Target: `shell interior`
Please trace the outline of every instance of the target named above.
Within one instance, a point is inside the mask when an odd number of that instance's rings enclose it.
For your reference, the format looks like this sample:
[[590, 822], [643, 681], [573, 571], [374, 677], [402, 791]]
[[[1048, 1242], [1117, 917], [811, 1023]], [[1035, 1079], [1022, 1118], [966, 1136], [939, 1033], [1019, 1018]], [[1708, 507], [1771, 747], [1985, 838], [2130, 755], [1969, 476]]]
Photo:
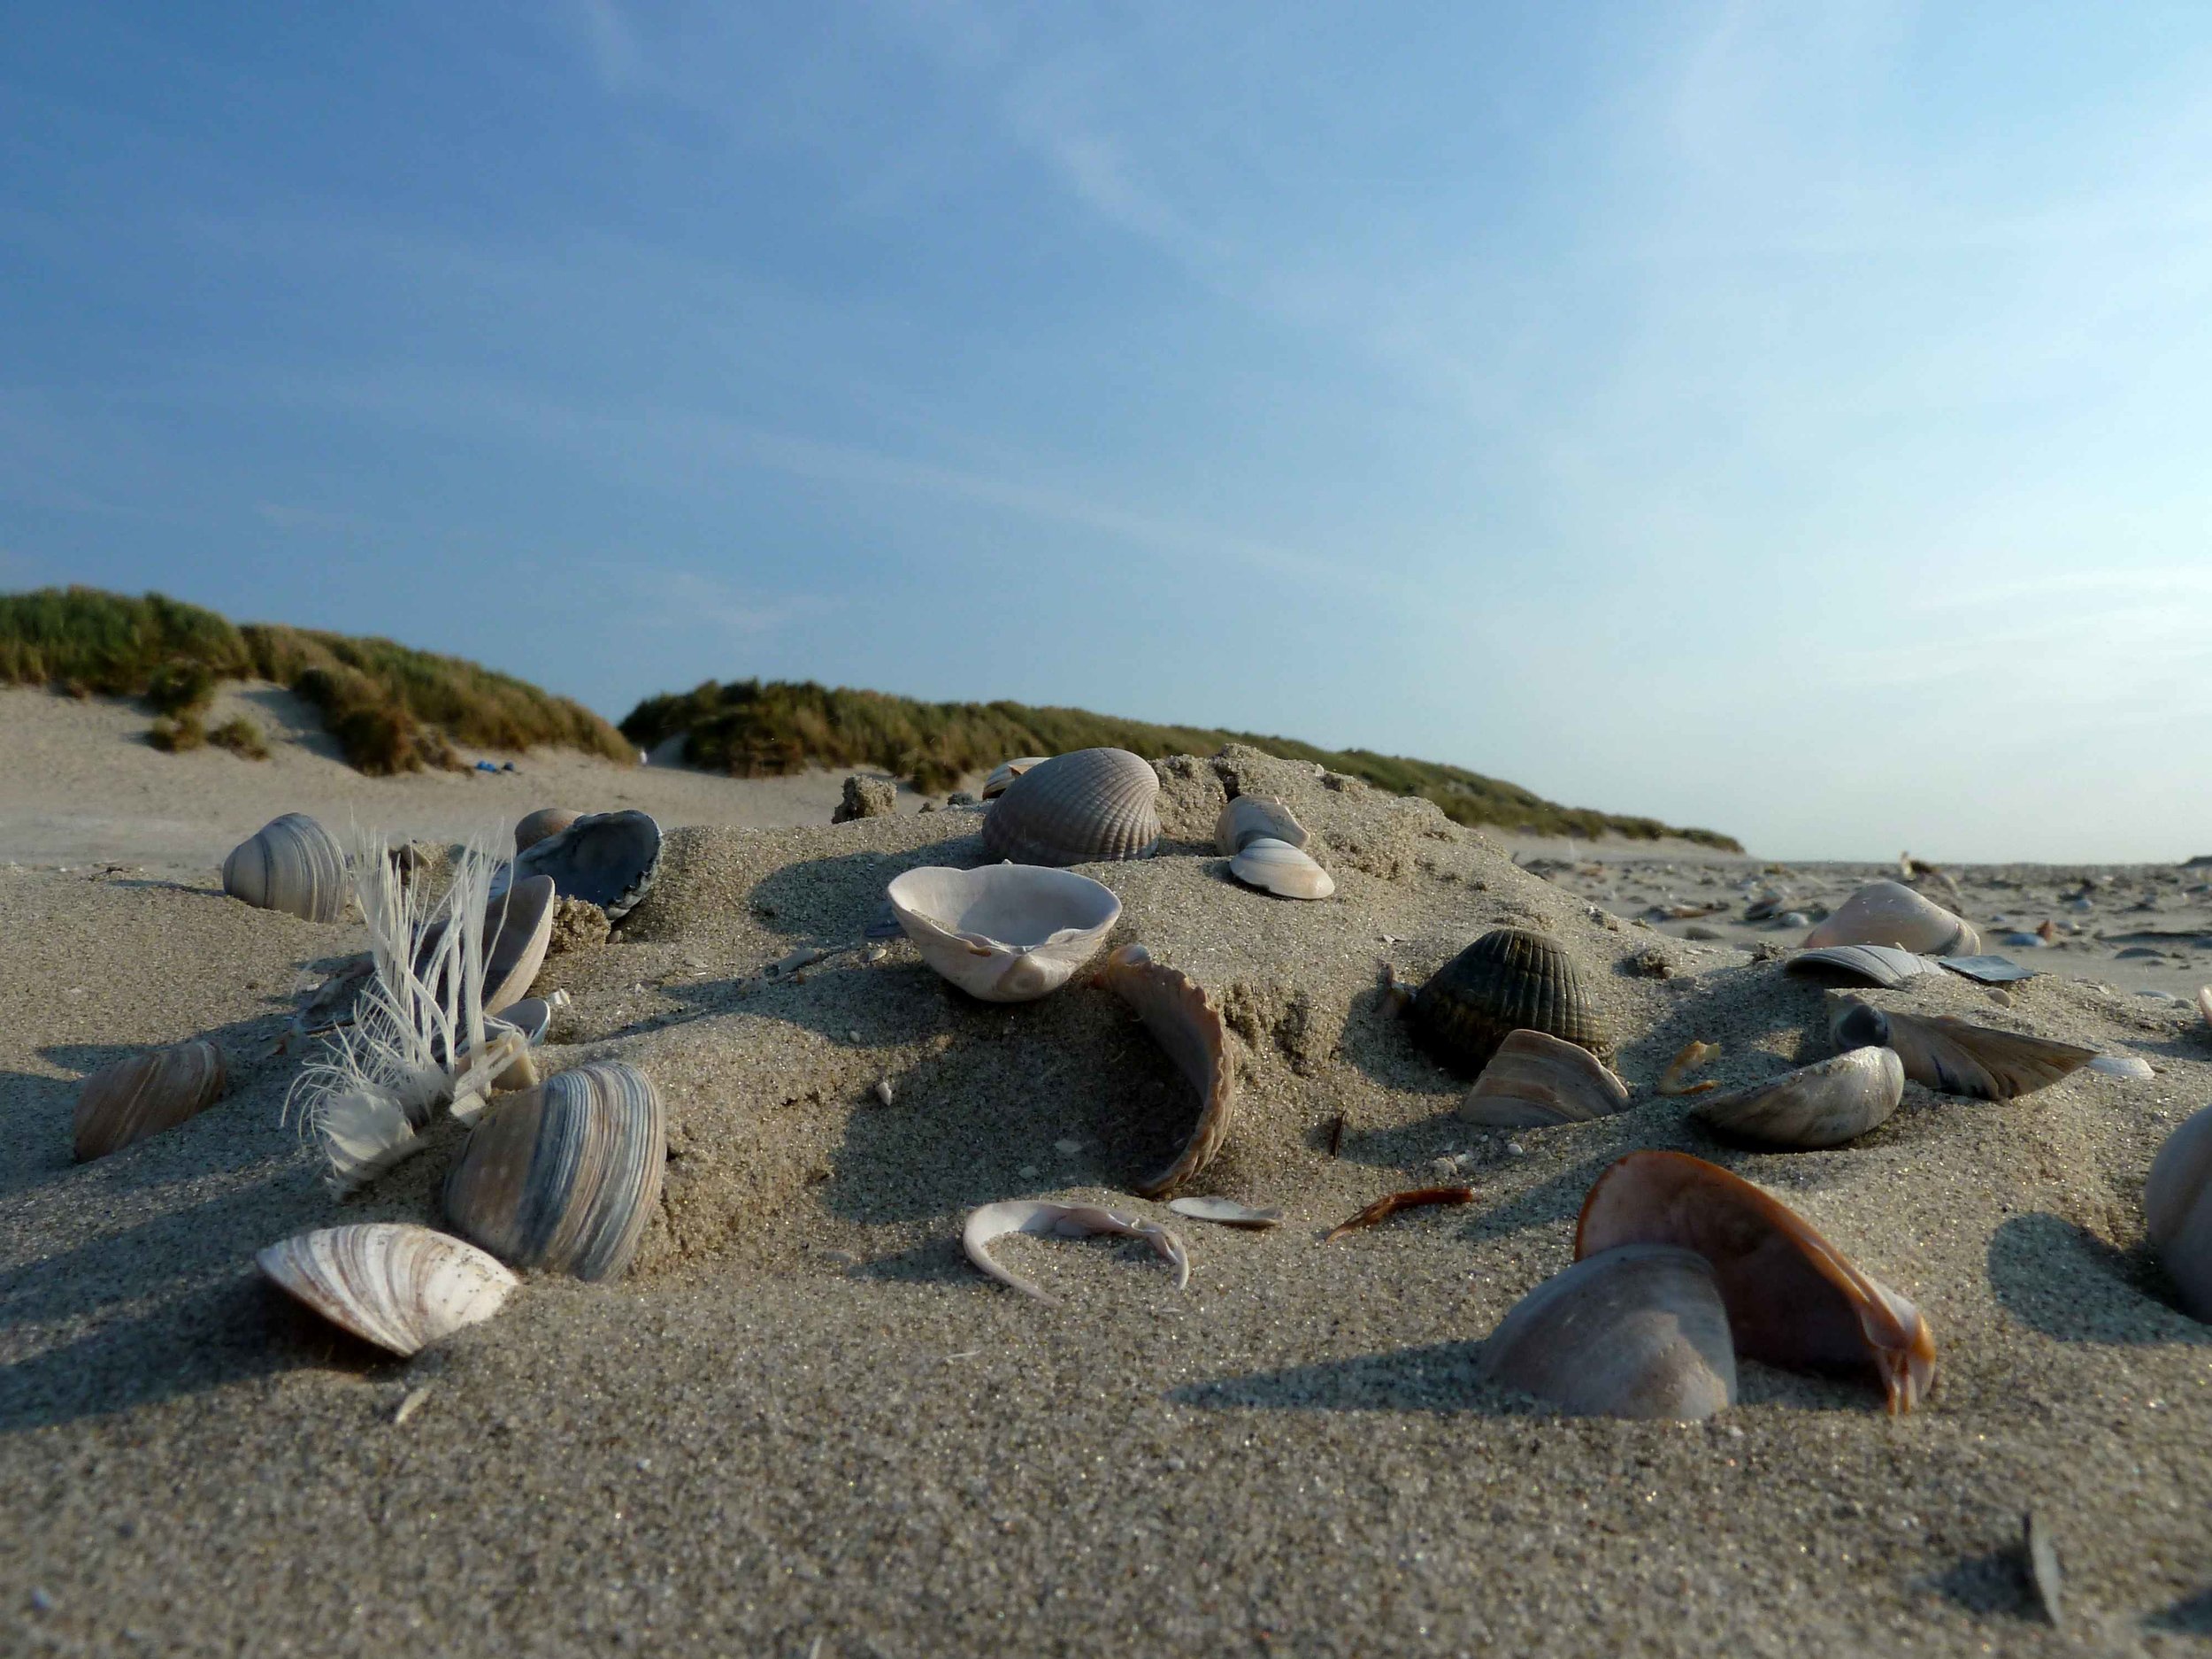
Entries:
[[1053, 1300], [1035, 1285], [999, 1264], [989, 1254], [989, 1244], [1014, 1232], [1074, 1238], [1104, 1235], [1143, 1238], [1176, 1271], [1176, 1289], [1187, 1288], [1190, 1271], [1187, 1256], [1178, 1235], [1159, 1224], [1141, 1221], [1100, 1207], [1065, 1204], [1044, 1201], [1009, 1201], [982, 1206], [969, 1214], [964, 1225], [962, 1242], [964, 1254], [987, 1276], [1038, 1301], [1049, 1302]]
[[[619, 922], [643, 899], [657, 875], [662, 849], [662, 833], [654, 819], [641, 810], [628, 810], [587, 816], [518, 851], [506, 879], [516, 884], [534, 874], [550, 876], [559, 896], [581, 900], [604, 909], [611, 922]], [[493, 897], [496, 898], [505, 884], [495, 883]]]
[[1160, 1173], [1137, 1184], [1135, 1190], [1148, 1199], [1164, 1195], [1192, 1179], [1212, 1161], [1227, 1138], [1236, 1111], [1233, 1071], [1220, 1015], [1202, 989], [1181, 972], [1154, 962], [1143, 947], [1131, 944], [1113, 952], [1102, 974], [1105, 984], [1132, 1009], [1202, 1098], [1198, 1119], [1177, 1157]]
[[1000, 1002], [1033, 1000], [1057, 988], [1094, 955], [1120, 916], [1120, 900], [1102, 884], [1069, 870], [1002, 863], [972, 871], [927, 865], [901, 873], [887, 888], [894, 916], [932, 969], [978, 998]]

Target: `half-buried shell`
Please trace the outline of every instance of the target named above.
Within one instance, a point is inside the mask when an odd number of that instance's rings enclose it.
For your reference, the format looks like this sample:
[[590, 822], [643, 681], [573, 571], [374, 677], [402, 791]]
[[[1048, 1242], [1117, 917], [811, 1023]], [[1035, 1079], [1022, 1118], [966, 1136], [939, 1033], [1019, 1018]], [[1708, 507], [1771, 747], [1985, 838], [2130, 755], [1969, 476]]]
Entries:
[[1786, 964], [1786, 972], [1802, 976], [1861, 983], [1890, 989], [1934, 970], [1931, 961], [1911, 951], [1892, 946], [1849, 944], [1801, 950]]
[[1308, 832], [1279, 798], [1263, 795], [1238, 795], [1227, 801], [1216, 824], [1216, 849], [1225, 856], [1233, 856], [1256, 839], [1267, 838], [1302, 850], [1308, 844]]
[[1709, 1163], [1678, 1152], [1647, 1150], [1630, 1154], [1603, 1171], [1586, 1197], [1578, 1225], [1577, 1259], [1631, 1244], [1673, 1245], [1694, 1250], [1710, 1263], [1728, 1314], [1738, 1355], [1783, 1367], [1820, 1370], [1871, 1368], [1884, 1386], [1891, 1413], [1909, 1412], [1932, 1386], [1936, 1355], [1927, 1322], [1909, 1302], [1857, 1268], [1800, 1216], [1762, 1189]]
[[569, 1272], [588, 1281], [618, 1277], [627, 1268], [657, 1202], [666, 1158], [662, 1105], [649, 1079], [624, 1062], [601, 1062], [561, 1072], [535, 1087], [495, 1102], [482, 1114], [444, 1185], [445, 1214], [459, 1232], [518, 1268]]
[[1881, 880], [1859, 888], [1806, 936], [1805, 945], [1814, 949], [1852, 944], [1893, 946], [1924, 956], [1971, 956], [1980, 951], [1980, 938], [1971, 925], [1911, 889], [1893, 881]]
[[1432, 975], [1413, 997], [1407, 1015], [1417, 1036], [1447, 1064], [1469, 1075], [1480, 1072], [1511, 1032], [1526, 1028], [1586, 1048], [1602, 1060], [1612, 1052], [1612, 1037], [1581, 975], [1561, 946], [1543, 934], [1516, 927], [1498, 927], [1481, 936]]
[[1179, 971], [1154, 962], [1141, 945], [1130, 945], [1113, 951], [1101, 977], [1134, 1012], [1201, 1097], [1199, 1117], [1179, 1153], [1164, 1171], [1135, 1185], [1139, 1194], [1152, 1199], [1169, 1194], [1202, 1171], [1217, 1154], [1232, 1126], [1235, 1107], [1234, 1078], [1220, 1015], [1202, 987]]
[[966, 1217], [962, 1239], [964, 1251], [973, 1264], [993, 1279], [1043, 1302], [1054, 1300], [1035, 1285], [998, 1264], [987, 1252], [990, 1242], [1013, 1233], [1080, 1238], [1104, 1234], [1144, 1239], [1175, 1271], [1177, 1289], [1187, 1287], [1190, 1271], [1187, 1256], [1177, 1234], [1157, 1223], [1141, 1221], [1100, 1207], [1062, 1204], [1045, 1201], [1010, 1201], [981, 1206]]
[[342, 916], [348, 897], [345, 856], [336, 841], [316, 819], [300, 812], [276, 818], [232, 851], [225, 861], [222, 875], [225, 892], [256, 907], [280, 911], [313, 922], [334, 922]]
[[971, 995], [986, 1001], [1007, 1002], [1037, 999], [1059, 987], [1096, 953], [1120, 915], [1119, 899], [1102, 884], [1069, 870], [1002, 863], [972, 871], [927, 865], [905, 872], [888, 883], [887, 896], [900, 926], [932, 969]]
[[1905, 1076], [1930, 1089], [1996, 1101], [2010, 1100], [2055, 1083], [2098, 1058], [2094, 1049], [1939, 1016], [1924, 1016], [1882, 1010], [1855, 998], [1832, 993], [1831, 1017], [1832, 1033], [1839, 1048], [1884, 1046], [1899, 1056]]
[[1626, 1110], [1630, 1098], [1627, 1087], [1586, 1048], [1533, 1030], [1516, 1030], [1508, 1035], [1457, 1110], [1463, 1119], [1493, 1126], [1527, 1127], [1588, 1121]]
[[[556, 886], [549, 876], [535, 875], [516, 880], [489, 898], [484, 910], [481, 1010], [487, 1017], [496, 1015], [526, 996], [541, 968], [549, 946], [557, 910]], [[457, 954], [448, 956], [434, 973], [446, 926], [440, 922], [426, 929], [415, 947], [415, 969], [418, 975], [435, 979], [441, 995], [446, 974], [459, 975], [462, 965]]]
[[304, 1304], [346, 1331], [403, 1357], [495, 1315], [520, 1280], [495, 1257], [460, 1239], [417, 1225], [379, 1223], [318, 1230], [296, 1236], [258, 1251], [255, 1261], [264, 1274]]
[[986, 801], [994, 800], [1002, 794], [1015, 779], [1048, 760], [1050, 757], [1031, 756], [1014, 758], [1002, 763], [989, 773], [981, 789], [979, 798]]
[[570, 809], [547, 807], [529, 813], [518, 822], [514, 833], [515, 849], [518, 852], [573, 825], [582, 815]]
[[[627, 810], [587, 816], [518, 851], [506, 880], [517, 884], [534, 874], [551, 877], [558, 895], [599, 905], [611, 922], [619, 922], [643, 899], [658, 871], [663, 833], [653, 818], [642, 811]], [[504, 884], [495, 882], [494, 898]]]
[[1700, 1421], [1735, 1402], [1737, 1378], [1729, 1319], [1710, 1264], [1695, 1251], [1668, 1246], [1628, 1245], [1588, 1256], [1536, 1287], [1510, 1310], [1482, 1347], [1476, 1374], [1484, 1380], [1539, 1396], [1570, 1415]]
[[227, 1082], [223, 1051], [214, 1042], [195, 1041], [127, 1056], [93, 1072], [81, 1082], [73, 1121], [73, 1154], [77, 1161], [91, 1161], [186, 1121], [219, 1099]]
[[2143, 1195], [2148, 1240], [2179, 1292], [2183, 1308], [2198, 1320], [2212, 1323], [2212, 1106], [2189, 1117], [2166, 1141], [2149, 1168]]
[[1284, 841], [1263, 836], [1249, 839], [1230, 862], [1230, 872], [1242, 883], [1283, 897], [1303, 900], [1325, 900], [1335, 892], [1335, 883], [1326, 870], [1302, 850]]
[[1742, 1089], [1700, 1101], [1692, 1114], [1717, 1132], [1759, 1144], [1791, 1149], [1810, 1149], [1841, 1145], [1886, 1122], [1901, 1101], [1905, 1072], [1897, 1055], [1885, 1047], [1862, 1047]]
[[1161, 826], [1155, 808], [1159, 781], [1151, 766], [1139, 757], [1119, 749], [1100, 748], [1071, 752], [1043, 763], [1018, 776], [997, 799], [983, 822], [982, 842], [992, 856], [1023, 864], [1059, 866], [1142, 857], [1151, 854], [1160, 839]]

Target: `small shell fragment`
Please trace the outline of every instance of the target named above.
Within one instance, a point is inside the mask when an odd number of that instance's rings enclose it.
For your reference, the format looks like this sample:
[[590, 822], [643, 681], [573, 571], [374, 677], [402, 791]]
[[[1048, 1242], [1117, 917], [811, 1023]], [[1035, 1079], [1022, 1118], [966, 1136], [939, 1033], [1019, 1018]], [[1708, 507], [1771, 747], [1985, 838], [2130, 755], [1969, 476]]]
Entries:
[[1945, 969], [1985, 984], [2005, 985], [2036, 977], [2036, 971], [2023, 966], [2001, 955], [1977, 955], [1973, 956], [1944, 956], [1934, 958]]
[[2134, 1080], [2150, 1080], [2156, 1076], [2155, 1071], [2149, 1062], [2139, 1056], [2097, 1054], [2086, 1062], [2085, 1069], [2101, 1075]]
[[1230, 872], [1239, 881], [1281, 897], [1302, 900], [1325, 900], [1335, 892], [1335, 883], [1326, 870], [1298, 847], [1262, 835], [1248, 840], [1230, 862]]
[[1015, 779], [1051, 757], [1037, 756], [1013, 758], [1002, 763], [989, 773], [980, 791], [980, 799], [990, 802], [1001, 795]]
[[1683, 1047], [1669, 1063], [1655, 1087], [1655, 1092], [1662, 1096], [1676, 1097], [1701, 1094], [1714, 1090], [1718, 1086], [1709, 1079], [1693, 1083], [1687, 1080], [1692, 1073], [1710, 1064], [1721, 1052], [1720, 1045], [1708, 1043], [1694, 1038]]
[[1626, 1110], [1631, 1097], [1625, 1085], [1586, 1048], [1540, 1032], [1524, 1029], [1512, 1032], [1503, 1041], [1457, 1110], [1463, 1120], [1500, 1127], [1529, 1127], [1590, 1121]]
[[1234, 1076], [1220, 1014], [1202, 988], [1181, 972], [1154, 962], [1141, 945], [1129, 945], [1113, 952], [1102, 976], [1104, 983], [1131, 1008], [1201, 1096], [1199, 1118], [1177, 1157], [1161, 1173], [1136, 1184], [1135, 1191], [1148, 1199], [1164, 1196], [1195, 1176], [1210, 1164], [1227, 1138], [1235, 1113]]
[[1256, 839], [1268, 838], [1301, 850], [1308, 846], [1309, 833], [1284, 802], [1274, 796], [1241, 795], [1228, 800], [1217, 819], [1216, 829], [1216, 849], [1225, 856], [1233, 856]]
[[2041, 1609], [2054, 1628], [2062, 1628], [2062, 1575], [2051, 1530], [2032, 1509], [2023, 1517], [2022, 1548], [2029, 1580]]
[[127, 1056], [90, 1074], [81, 1083], [73, 1121], [73, 1155], [81, 1162], [97, 1158], [188, 1120], [219, 1099], [228, 1081], [224, 1054], [213, 1042], [196, 1041]]
[[1172, 1212], [1188, 1217], [1237, 1228], [1268, 1229], [1279, 1225], [1284, 1216], [1281, 1210], [1253, 1208], [1230, 1199], [1214, 1196], [1194, 1196], [1171, 1199], [1166, 1207]]
[[1009, 1201], [982, 1206], [970, 1213], [964, 1226], [962, 1242], [964, 1254], [987, 1277], [1048, 1304], [1054, 1300], [1033, 1283], [1001, 1266], [989, 1256], [988, 1246], [995, 1240], [1014, 1233], [1075, 1238], [1106, 1235], [1143, 1238], [1175, 1271], [1177, 1290], [1187, 1288], [1190, 1270], [1187, 1256], [1178, 1235], [1159, 1224], [1141, 1221], [1095, 1206], [1070, 1205], [1045, 1201]]
[[260, 1250], [255, 1260], [264, 1274], [316, 1312], [357, 1336], [404, 1358], [463, 1327], [491, 1318], [519, 1282], [516, 1275], [483, 1249], [426, 1226], [380, 1222], [308, 1232]]

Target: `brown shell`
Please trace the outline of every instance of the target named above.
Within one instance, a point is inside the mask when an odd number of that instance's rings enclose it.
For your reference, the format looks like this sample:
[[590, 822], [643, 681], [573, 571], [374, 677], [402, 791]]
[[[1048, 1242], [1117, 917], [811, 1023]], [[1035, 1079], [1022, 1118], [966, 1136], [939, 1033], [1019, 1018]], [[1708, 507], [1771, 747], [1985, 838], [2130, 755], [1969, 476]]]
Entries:
[[213, 1042], [196, 1041], [126, 1056], [88, 1076], [81, 1084], [73, 1126], [74, 1156], [81, 1162], [97, 1158], [188, 1120], [219, 1099], [227, 1082], [224, 1054]]
[[1154, 806], [1160, 785], [1150, 764], [1122, 749], [1100, 748], [1074, 751], [1041, 763], [1014, 779], [986, 815], [981, 838], [992, 857], [1025, 864], [1060, 866], [1141, 857], [1152, 853], [1163, 832]]
[[1470, 1075], [1480, 1072], [1511, 1032], [1525, 1028], [1571, 1042], [1604, 1059], [1613, 1052], [1613, 1037], [1594, 1004], [1582, 975], [1555, 941], [1525, 928], [1500, 927], [1484, 934], [1443, 966], [1414, 995], [1408, 1016], [1417, 1036], [1448, 1065]]
[[514, 833], [515, 849], [518, 853], [534, 843], [567, 828], [582, 815], [572, 810], [549, 806], [529, 813], [518, 821]]
[[1235, 1105], [1233, 1070], [1220, 1016], [1201, 987], [1179, 971], [1152, 961], [1142, 946], [1130, 945], [1113, 951], [1102, 975], [1105, 984], [1128, 1004], [1201, 1096], [1200, 1117], [1180, 1152], [1165, 1171], [1135, 1187], [1141, 1195], [1155, 1199], [1171, 1193], [1202, 1171], [1219, 1151], [1232, 1126]]
[[343, 915], [348, 895], [345, 855], [334, 839], [314, 818], [294, 812], [277, 818], [233, 850], [225, 861], [222, 875], [225, 892], [256, 907], [281, 911], [312, 922], [334, 922]]
[[1930, 1089], [1995, 1101], [2008, 1101], [2055, 1083], [2099, 1058], [2095, 1049], [1977, 1024], [1951, 1017], [1915, 1015], [1878, 1010], [1858, 999], [1832, 993], [1831, 1031], [1839, 1048], [1882, 1046], [1898, 1054], [1905, 1076]]

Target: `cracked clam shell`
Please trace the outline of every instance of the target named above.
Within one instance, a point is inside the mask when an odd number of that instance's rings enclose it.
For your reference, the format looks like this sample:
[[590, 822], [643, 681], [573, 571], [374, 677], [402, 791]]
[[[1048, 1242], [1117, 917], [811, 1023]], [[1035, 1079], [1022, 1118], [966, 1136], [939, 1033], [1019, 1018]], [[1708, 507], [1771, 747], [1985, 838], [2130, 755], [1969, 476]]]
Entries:
[[1325, 900], [1335, 892], [1335, 884], [1327, 871], [1299, 848], [1271, 837], [1261, 836], [1249, 839], [1230, 862], [1230, 872], [1242, 883], [1283, 897], [1302, 900]]
[[548, 806], [531, 812], [518, 821], [514, 831], [514, 849], [518, 852], [573, 825], [582, 815], [572, 810]]
[[1943, 1016], [1922, 1016], [1884, 1010], [1842, 994], [1832, 994], [1831, 1029], [1838, 1046], [1856, 1048], [1878, 1044], [1898, 1054], [1905, 1076], [1930, 1089], [1996, 1101], [2011, 1100], [2054, 1083], [2098, 1059], [2097, 1050]]
[[1626, 1086], [1586, 1048], [1534, 1030], [1512, 1031], [1503, 1041], [1458, 1109], [1459, 1116], [1468, 1121], [1500, 1127], [1532, 1127], [1591, 1120], [1626, 1110], [1630, 1098]]
[[2142, 1194], [2149, 1242], [2177, 1288], [2183, 1308], [2195, 1318], [2212, 1324], [2212, 1106], [2189, 1117], [2165, 1141], [2151, 1164]]
[[886, 888], [897, 922], [933, 971], [979, 1000], [1005, 1002], [1035, 1000], [1059, 987], [1098, 951], [1122, 912], [1118, 898], [1101, 883], [1070, 870], [1018, 864], [1002, 864], [971, 870], [926, 865], [904, 872]]
[[619, 922], [645, 897], [657, 872], [664, 838], [656, 820], [643, 811], [628, 810], [586, 816], [518, 850], [503, 882], [495, 882], [494, 898], [507, 886], [536, 875], [550, 876], [559, 896], [581, 900], [604, 909], [611, 923]]
[[215, 1102], [227, 1087], [227, 1067], [221, 1048], [208, 1041], [194, 1041], [126, 1056], [83, 1079], [73, 1119], [73, 1156], [79, 1162], [95, 1159], [184, 1122]]
[[1017, 778], [1052, 757], [1041, 756], [1031, 756], [1013, 758], [1002, 763], [989, 773], [980, 790], [979, 798], [986, 801], [995, 800]]
[[1280, 798], [1265, 795], [1240, 795], [1229, 799], [1217, 820], [1216, 848], [1224, 856], [1233, 856], [1256, 839], [1268, 838], [1302, 850], [1309, 843], [1308, 833]]
[[1901, 1101], [1906, 1072], [1896, 1054], [1885, 1047], [1861, 1047], [1743, 1088], [1701, 1100], [1691, 1114], [1721, 1133], [1767, 1146], [1792, 1149], [1813, 1149], [1841, 1145], [1870, 1131], [1892, 1117]]
[[1511, 1032], [1527, 1028], [1577, 1045], [1604, 1059], [1612, 1052], [1612, 1037], [1578, 970], [1556, 941], [1534, 931], [1508, 926], [1484, 933], [1432, 975], [1414, 995], [1407, 1014], [1417, 1036], [1447, 1064], [1465, 1073], [1479, 1073]]
[[1871, 1371], [1885, 1390], [1891, 1414], [1908, 1412], [1924, 1398], [1932, 1384], [1937, 1354], [1926, 1321], [1911, 1302], [1859, 1269], [1798, 1214], [1764, 1190], [1707, 1161], [1672, 1151], [1643, 1150], [1609, 1164], [1590, 1188], [1578, 1217], [1576, 1245], [1578, 1260], [1628, 1244], [1674, 1245], [1697, 1251], [1710, 1264], [1725, 1305], [1738, 1355], [1790, 1369]]
[[1021, 864], [1061, 866], [1143, 857], [1154, 851], [1163, 831], [1154, 806], [1160, 784], [1150, 764], [1129, 751], [1108, 747], [1073, 751], [1048, 760], [1014, 778], [984, 818], [982, 842], [992, 856]]
[[627, 1268], [657, 1202], [666, 1159], [663, 1107], [649, 1079], [626, 1062], [594, 1063], [557, 1074], [538, 1086], [493, 1102], [481, 1115], [444, 1186], [445, 1215], [460, 1233], [517, 1268], [568, 1272], [587, 1281], [618, 1277]]
[[381, 1222], [311, 1231], [264, 1248], [255, 1257], [262, 1273], [335, 1325], [405, 1358], [460, 1329], [492, 1317], [520, 1280], [489, 1253], [426, 1226]]
[[1131, 1008], [1201, 1097], [1199, 1116], [1180, 1152], [1164, 1171], [1134, 1187], [1141, 1196], [1156, 1199], [1170, 1193], [1202, 1171], [1217, 1154], [1232, 1126], [1236, 1106], [1233, 1071], [1220, 1015], [1202, 987], [1179, 971], [1154, 962], [1141, 945], [1130, 945], [1113, 951], [1102, 975], [1104, 983]]
[[1854, 944], [1893, 946], [1924, 956], [1973, 956], [1980, 950], [1980, 938], [1970, 924], [1898, 882], [1880, 879], [1858, 889], [1807, 935], [1805, 945], [1813, 949]]
[[1537, 1286], [1512, 1308], [1482, 1346], [1476, 1369], [1479, 1379], [1543, 1398], [1570, 1416], [1700, 1421], [1735, 1402], [1737, 1384], [1734, 1347], [1727, 1314], [1710, 1264], [1698, 1253], [1675, 1246], [1626, 1245], [1586, 1256]]
[[345, 856], [336, 841], [316, 819], [303, 813], [290, 813], [273, 819], [229, 854], [222, 868], [224, 891], [255, 907], [280, 911], [313, 922], [335, 922], [342, 917], [348, 898]]

